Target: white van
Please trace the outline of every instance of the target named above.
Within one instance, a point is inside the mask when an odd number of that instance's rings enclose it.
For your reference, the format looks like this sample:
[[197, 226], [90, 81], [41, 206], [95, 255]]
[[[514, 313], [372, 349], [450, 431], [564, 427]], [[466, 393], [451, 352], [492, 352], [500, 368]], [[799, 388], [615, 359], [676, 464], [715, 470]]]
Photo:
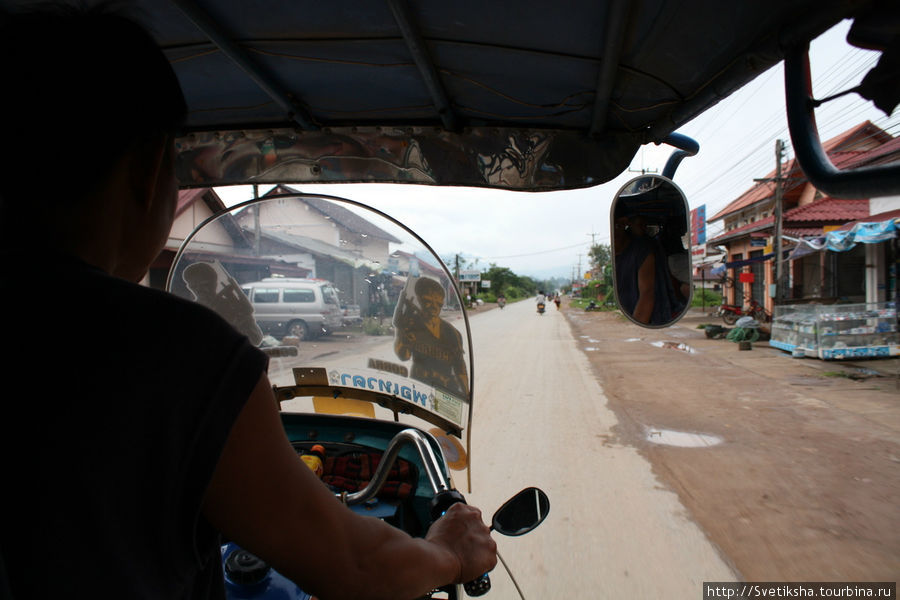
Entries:
[[322, 280], [287, 278], [265, 278], [260, 281], [242, 284], [241, 288], [250, 300], [254, 310], [254, 317], [263, 333], [277, 337], [295, 336], [302, 340], [310, 339], [331, 333], [342, 325], [342, 312], [336, 290], [330, 282]]

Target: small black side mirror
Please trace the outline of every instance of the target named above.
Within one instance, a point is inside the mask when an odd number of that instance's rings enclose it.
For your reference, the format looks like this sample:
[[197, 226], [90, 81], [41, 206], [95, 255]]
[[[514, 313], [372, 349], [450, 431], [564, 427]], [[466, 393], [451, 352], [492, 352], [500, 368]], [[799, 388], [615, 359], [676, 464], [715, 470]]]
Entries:
[[611, 209], [611, 222], [614, 283], [617, 304], [625, 315], [634, 322], [645, 327], [665, 327], [679, 320], [689, 308], [692, 298], [692, 271], [690, 247], [690, 216], [687, 200], [682, 190], [669, 179], [658, 175], [645, 175], [627, 182], [615, 196]]
[[511, 498], [498, 509], [492, 518], [492, 529], [506, 536], [520, 536], [533, 530], [544, 520], [549, 512], [549, 499], [545, 492], [535, 487], [530, 487], [523, 490]]

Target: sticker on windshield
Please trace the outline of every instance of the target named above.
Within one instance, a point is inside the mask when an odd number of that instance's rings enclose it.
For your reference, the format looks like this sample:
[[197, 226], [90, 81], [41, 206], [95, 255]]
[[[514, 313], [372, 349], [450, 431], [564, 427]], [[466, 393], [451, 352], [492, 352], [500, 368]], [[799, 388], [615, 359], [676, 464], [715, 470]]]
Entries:
[[215, 311], [250, 340], [253, 345], [257, 345], [263, 340], [263, 334], [255, 320], [253, 308], [237, 281], [229, 274], [219, 261], [197, 262], [184, 267], [182, 277], [188, 289], [192, 294], [195, 301]]
[[464, 401], [444, 391], [406, 379], [396, 377], [386, 373], [375, 375], [368, 371], [349, 369], [333, 369], [328, 374], [329, 384], [333, 386], [348, 387], [370, 391], [395, 397], [420, 406], [432, 413], [439, 415], [459, 426], [463, 426]]
[[463, 421], [463, 401], [435, 388], [433, 399], [433, 411], [440, 415], [457, 424], [461, 425]]
[[456, 328], [439, 316], [447, 293], [440, 281], [427, 277], [409, 277], [394, 312], [393, 323], [395, 331], [394, 352], [401, 361], [411, 361], [410, 377], [460, 397], [468, 397], [469, 384], [464, 355], [462, 336]]

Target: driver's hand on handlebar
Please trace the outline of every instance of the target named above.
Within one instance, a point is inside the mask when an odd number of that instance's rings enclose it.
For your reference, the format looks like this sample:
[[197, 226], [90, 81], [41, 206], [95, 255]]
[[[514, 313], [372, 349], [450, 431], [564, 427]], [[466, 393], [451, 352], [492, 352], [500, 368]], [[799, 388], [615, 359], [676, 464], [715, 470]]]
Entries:
[[449, 550], [455, 557], [459, 564], [458, 576], [453, 583], [462, 583], [470, 581], [492, 570], [497, 562], [497, 547], [490, 535], [490, 529], [484, 524], [480, 509], [461, 503], [457, 503], [450, 506], [444, 515], [432, 524], [425, 539]]

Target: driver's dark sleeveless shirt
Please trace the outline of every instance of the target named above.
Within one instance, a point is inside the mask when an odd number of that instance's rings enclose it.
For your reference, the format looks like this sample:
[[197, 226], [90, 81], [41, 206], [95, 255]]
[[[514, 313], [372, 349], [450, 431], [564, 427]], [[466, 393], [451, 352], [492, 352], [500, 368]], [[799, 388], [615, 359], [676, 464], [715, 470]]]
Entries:
[[0, 499], [0, 544], [15, 598], [224, 598], [218, 535], [200, 514], [201, 501], [231, 427], [266, 366], [266, 356], [211, 311], [165, 293], [113, 278], [79, 261], [67, 257], [0, 253], [4, 356], [2, 363], [4, 389], [0, 430], [4, 484]]

